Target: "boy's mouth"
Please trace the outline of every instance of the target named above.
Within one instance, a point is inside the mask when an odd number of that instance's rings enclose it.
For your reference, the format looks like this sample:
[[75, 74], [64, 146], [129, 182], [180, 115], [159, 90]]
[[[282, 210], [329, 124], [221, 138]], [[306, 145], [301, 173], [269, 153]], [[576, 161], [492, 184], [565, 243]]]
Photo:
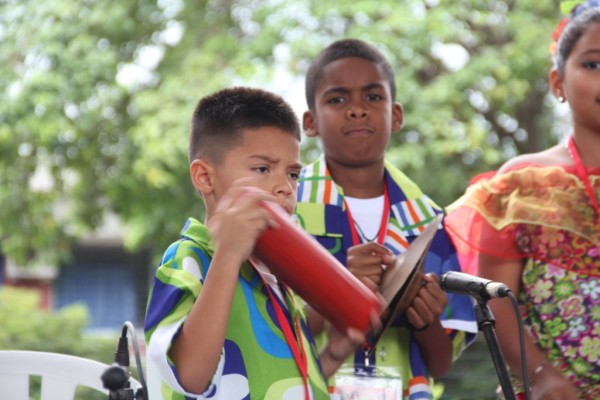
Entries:
[[352, 128], [345, 131], [345, 135], [347, 136], [356, 137], [363, 137], [372, 135], [374, 131], [372, 128], [368, 127], [354, 127], [356, 128]]
[[278, 205], [288, 214], [290, 215], [294, 213], [295, 208], [295, 204], [290, 203], [292, 202], [287, 201], [283, 203], [278, 201]]

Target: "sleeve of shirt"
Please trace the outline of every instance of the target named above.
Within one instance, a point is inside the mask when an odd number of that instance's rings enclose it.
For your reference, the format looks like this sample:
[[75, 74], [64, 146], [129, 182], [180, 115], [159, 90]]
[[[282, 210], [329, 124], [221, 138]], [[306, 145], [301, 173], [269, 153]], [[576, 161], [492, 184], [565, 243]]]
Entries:
[[[210, 398], [219, 382], [222, 376], [224, 361], [223, 351], [215, 373], [209, 386], [205, 392], [200, 394], [189, 393], [181, 386], [176, 368], [169, 356], [169, 352], [174, 339], [180, 330], [202, 288], [203, 277], [210, 263], [210, 258], [199, 248], [192, 245], [193, 242], [184, 240], [175, 243], [168, 248], [155, 274], [149, 297], [146, 313], [145, 328], [145, 336], [148, 349], [147, 353], [148, 363], [152, 365], [154, 376], [160, 379], [162, 386], [166, 385], [173, 390], [190, 398], [197, 399]], [[148, 386], [158, 387], [149, 382]]]

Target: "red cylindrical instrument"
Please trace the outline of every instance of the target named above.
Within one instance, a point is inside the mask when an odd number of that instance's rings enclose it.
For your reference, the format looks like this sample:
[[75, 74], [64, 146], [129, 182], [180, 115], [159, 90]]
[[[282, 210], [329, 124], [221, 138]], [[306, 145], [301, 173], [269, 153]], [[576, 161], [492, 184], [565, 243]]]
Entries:
[[340, 332], [345, 332], [349, 326], [365, 333], [371, 329], [371, 313], [379, 314], [380, 304], [375, 294], [354, 276], [331, 254], [307, 233], [294, 223], [290, 218], [277, 204], [265, 202], [264, 206], [271, 211], [278, 226], [266, 230], [259, 238], [255, 247], [254, 253], [276, 276], [293, 290], [326, 319], [330, 321]]

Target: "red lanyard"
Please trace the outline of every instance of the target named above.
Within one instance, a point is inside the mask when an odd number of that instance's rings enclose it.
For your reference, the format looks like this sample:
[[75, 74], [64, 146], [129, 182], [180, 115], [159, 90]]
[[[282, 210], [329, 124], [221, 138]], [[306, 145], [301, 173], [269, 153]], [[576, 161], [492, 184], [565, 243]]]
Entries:
[[593, 207], [595, 209], [597, 218], [600, 217], [600, 208], [588, 175], [587, 171], [582, 162], [574, 142], [573, 136], [571, 136], [568, 143], [568, 147], [570, 155], [575, 165], [578, 177], [583, 183], [585, 187]]
[[[290, 315], [294, 322], [295, 335], [290, 322], [279, 303], [279, 300], [273, 293], [269, 285], [258, 271], [268, 294], [275, 311], [277, 319], [282, 330], [287, 343], [290, 348], [295, 361], [302, 376], [305, 389], [305, 399], [309, 400], [310, 398], [308, 380], [308, 365], [307, 358], [303, 343], [301, 328], [297, 315]], [[292, 296], [288, 291], [287, 287], [282, 283], [284, 298], [287, 294], [293, 302]]]
[[[384, 243], [387, 231], [387, 225], [389, 217], [390, 211], [390, 202], [389, 195], [387, 189], [387, 184], [384, 180], [384, 208], [382, 218], [380, 224], [380, 228], [377, 239], [377, 244], [383, 245]], [[344, 201], [350, 227], [352, 237], [353, 245], [357, 245], [362, 242], [360, 238], [356, 229], [355, 223], [350, 210], [348, 204]]]
[[[384, 180], [384, 207], [377, 240], [377, 244], [383, 245], [384, 243], [387, 232], [387, 228], [390, 212], [390, 201], [387, 189], [387, 182]], [[355, 223], [348, 205], [344, 200], [349, 222], [353, 243], [354, 247], [362, 242], [355, 227]], [[374, 349], [374, 347], [368, 339], [361, 347], [364, 357], [365, 366], [369, 367], [369, 358]]]

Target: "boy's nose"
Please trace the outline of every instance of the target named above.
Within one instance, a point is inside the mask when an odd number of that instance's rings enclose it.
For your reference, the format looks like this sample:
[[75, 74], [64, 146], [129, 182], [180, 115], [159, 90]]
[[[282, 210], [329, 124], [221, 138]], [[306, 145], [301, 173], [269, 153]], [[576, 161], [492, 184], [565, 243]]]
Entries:
[[347, 110], [347, 117], [353, 119], [355, 119], [364, 118], [368, 116], [368, 110], [365, 108], [359, 105], [351, 105]]
[[275, 195], [283, 195], [288, 196], [292, 194], [293, 190], [292, 184], [289, 180], [287, 176], [280, 178], [278, 178], [275, 183], [274, 191], [273, 191]]
[[293, 202], [292, 196], [295, 200], [294, 184], [287, 179], [279, 180], [276, 184], [273, 192], [280, 206], [285, 209], [289, 213], [293, 213]]

